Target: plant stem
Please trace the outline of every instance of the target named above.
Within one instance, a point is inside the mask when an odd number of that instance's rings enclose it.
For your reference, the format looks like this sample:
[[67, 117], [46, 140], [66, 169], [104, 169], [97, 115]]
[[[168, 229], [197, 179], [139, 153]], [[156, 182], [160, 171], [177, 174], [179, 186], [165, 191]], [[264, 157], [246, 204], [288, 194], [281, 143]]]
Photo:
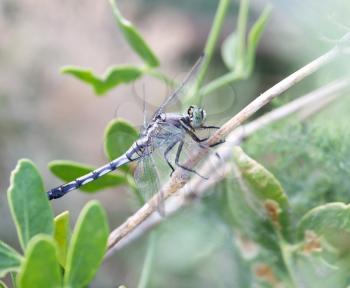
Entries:
[[246, 31], [247, 23], [249, 8], [249, 0], [241, 0], [240, 5], [238, 18], [237, 23], [237, 47], [236, 51], [232, 51], [232, 53], [236, 52], [235, 58], [236, 60], [236, 64], [234, 70], [214, 80], [202, 88], [199, 93], [201, 97], [205, 96], [226, 85], [232, 82], [242, 79], [246, 77], [244, 70], [245, 59], [246, 39]]
[[292, 288], [298, 287], [295, 280], [291, 266], [291, 258], [290, 260], [291, 254], [289, 250], [288, 245], [288, 244], [283, 238], [279, 231], [276, 231], [276, 234], [278, 239], [278, 243], [283, 261], [289, 277], [288, 278], [288, 286]]
[[[207, 71], [210, 62], [215, 49], [216, 44], [222, 28], [223, 24], [230, 2], [229, 0], [220, 0], [217, 9], [214, 19], [212, 27], [208, 37], [204, 51], [205, 52], [205, 56], [196, 81], [194, 87], [193, 93], [190, 93], [190, 98], [194, 97], [198, 97], [198, 91], [200, 86], [201, 86]], [[196, 99], [191, 99], [192, 101], [193, 103], [202, 101], [199, 97], [198, 101], [193, 101]]]
[[17, 288], [16, 275], [16, 274], [17, 273], [14, 272], [10, 273], [11, 282], [13, 286], [11, 287], [16, 288]]
[[137, 288], [144, 288], [148, 287], [148, 286], [150, 279], [152, 268], [153, 268], [154, 258], [156, 250], [157, 230], [155, 230], [148, 236], [147, 250], [145, 258], [141, 275]]
[[246, 37], [246, 31], [247, 23], [249, 8], [249, 0], [241, 0], [240, 2], [240, 6], [237, 25], [237, 40], [238, 40], [236, 53], [237, 65], [235, 68], [235, 72], [239, 74], [243, 73], [244, 69], [243, 65], [244, 65], [245, 61]]

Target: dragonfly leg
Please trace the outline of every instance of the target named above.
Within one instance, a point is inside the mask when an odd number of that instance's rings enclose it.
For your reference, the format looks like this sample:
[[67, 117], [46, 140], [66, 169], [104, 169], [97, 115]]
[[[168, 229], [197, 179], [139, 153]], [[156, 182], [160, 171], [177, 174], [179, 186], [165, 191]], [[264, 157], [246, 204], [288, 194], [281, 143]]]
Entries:
[[206, 126], [204, 125], [199, 128], [200, 129], [220, 129], [220, 127], [216, 126]]
[[[189, 130], [186, 130], [186, 131], [192, 138], [192, 139], [198, 143], [204, 142], [205, 141], [209, 139], [208, 137], [201, 139], [198, 138], [196, 134]], [[203, 126], [200, 128], [207, 129], [220, 129], [220, 127], [212, 126]], [[220, 140], [220, 141], [209, 146], [210, 147], [214, 147], [221, 144], [225, 142], [225, 140]], [[205, 148], [204, 146], [203, 148]]]
[[172, 143], [165, 149], [164, 154], [163, 153], [165, 159], [167, 163], [171, 169], [172, 170], [170, 176], [172, 175], [175, 170], [171, 163], [170, 162], [168, 158], [168, 155], [169, 153], [174, 147], [178, 142], [176, 141]]
[[195, 142], [200, 143], [205, 141], [208, 140], [208, 137], [200, 139], [195, 133], [190, 130], [186, 130], [186, 131], [191, 137]]
[[[203, 126], [205, 125], [202, 126], [198, 129], [220, 129], [220, 127], [216, 126]], [[225, 140], [220, 140], [220, 141], [216, 143], [209, 146], [210, 147], [214, 147], [221, 144], [225, 142]]]
[[201, 175], [196, 171], [190, 168], [180, 164], [179, 161], [180, 156], [183, 148], [184, 142], [185, 141], [180, 141], [179, 144], [177, 151], [175, 160], [175, 164], [179, 167], [187, 171], [194, 173], [200, 177], [206, 180], [208, 180], [208, 178]]
[[182, 122], [184, 121], [180, 121], [181, 124], [184, 129], [189, 136], [190, 134], [190, 136], [195, 142], [200, 143], [205, 141], [208, 140], [208, 137], [201, 139], [193, 132], [195, 130], [191, 130], [185, 123]]
[[218, 142], [211, 145], [208, 147], [214, 147], [223, 143], [225, 143], [225, 140], [224, 139], [219, 141]]
[[[197, 135], [182, 122], [180, 122], [187, 133], [195, 142], [199, 143], [199, 144], [202, 148], [206, 148], [205, 145], [204, 145], [200, 143], [204, 142], [209, 139], [208, 137], [200, 139]], [[214, 126], [203, 126], [198, 129], [220, 129], [220, 127]], [[221, 144], [225, 142], [225, 140], [220, 140], [220, 141], [216, 143], [209, 146], [209, 147], [213, 147], [217, 145]]]
[[[191, 131], [187, 131], [187, 132], [192, 138], [195, 142], [199, 143], [199, 145], [203, 148], [209, 147], [200, 143], [204, 142], [209, 139], [208, 137], [201, 139], [197, 137], [197, 135]], [[220, 141], [211, 145], [208, 146], [210, 147], [214, 147], [221, 144], [225, 142], [225, 140], [220, 140]]]

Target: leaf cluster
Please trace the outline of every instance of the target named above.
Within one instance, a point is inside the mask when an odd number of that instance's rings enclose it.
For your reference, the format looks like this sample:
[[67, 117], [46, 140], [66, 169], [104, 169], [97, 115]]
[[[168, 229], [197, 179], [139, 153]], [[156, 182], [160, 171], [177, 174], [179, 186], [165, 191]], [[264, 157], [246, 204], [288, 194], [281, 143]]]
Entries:
[[52, 209], [43, 186], [42, 180], [34, 164], [30, 160], [19, 160], [16, 169], [12, 172], [10, 186], [8, 190], [8, 200], [13, 220], [17, 230], [18, 240], [23, 251], [19, 252], [0, 240], [0, 276], [4, 277], [7, 273], [11, 273], [14, 287], [84, 287], [92, 280], [100, 265], [105, 253], [109, 229], [105, 212], [100, 204], [95, 201], [91, 201], [84, 207], [79, 216], [73, 231], [70, 230], [69, 212], [63, 212], [54, 219]]

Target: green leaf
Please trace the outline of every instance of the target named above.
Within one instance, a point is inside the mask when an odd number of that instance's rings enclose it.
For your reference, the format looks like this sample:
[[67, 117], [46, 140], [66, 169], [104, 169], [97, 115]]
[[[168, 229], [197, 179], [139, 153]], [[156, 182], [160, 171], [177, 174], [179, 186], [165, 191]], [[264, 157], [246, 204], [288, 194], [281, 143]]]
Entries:
[[[90, 166], [84, 165], [76, 162], [63, 160], [57, 160], [49, 163], [48, 165], [51, 172], [56, 176], [66, 182], [69, 182], [77, 178], [89, 173], [95, 169]], [[111, 173], [106, 175], [79, 188], [81, 191], [88, 192], [96, 192], [96, 191], [125, 184], [127, 183], [125, 176], [120, 174]]]
[[[137, 138], [139, 137], [139, 133], [135, 127], [130, 123], [122, 119], [118, 118], [111, 121], [108, 125], [105, 130], [104, 139], [104, 147], [105, 153], [109, 160], [111, 161], [117, 158], [126, 152]], [[120, 168], [127, 172], [128, 166], [123, 166]]]
[[229, 70], [233, 71], [238, 74], [241, 75], [243, 71], [245, 63], [246, 41], [246, 29], [248, 20], [249, 8], [249, 0], [241, 0], [240, 2], [238, 18], [237, 19], [237, 26], [236, 31], [233, 32], [227, 37], [222, 46], [222, 57], [225, 64]]
[[137, 67], [131, 66], [117, 66], [109, 68], [106, 73], [102, 77], [95, 75], [91, 69], [73, 66], [66, 66], [61, 69], [61, 72], [65, 74], [69, 74], [84, 82], [89, 84], [93, 87], [94, 91], [97, 95], [101, 95], [105, 94], [110, 90], [116, 87], [121, 84], [128, 83], [138, 79], [142, 75], [143, 71], [142, 69]]
[[229, 70], [234, 70], [236, 64], [237, 58], [236, 60], [237, 40], [237, 36], [235, 32], [229, 35], [225, 40], [221, 48], [221, 53], [223, 61], [226, 66]]
[[[289, 218], [288, 214], [289, 206], [287, 197], [281, 185], [271, 172], [270, 173], [267, 169], [244, 153], [244, 152], [240, 147], [236, 146], [233, 150], [233, 157], [236, 164], [244, 181], [247, 186], [247, 190], [252, 194], [251, 205], [256, 205], [257, 209], [266, 210], [257, 213], [266, 214], [274, 225], [282, 229], [284, 235], [288, 235], [289, 225]], [[247, 203], [248, 207], [251, 204]]]
[[311, 210], [303, 216], [298, 226], [298, 234], [301, 238], [306, 230], [312, 230], [318, 235], [323, 237], [330, 243], [335, 247], [341, 251], [350, 253], [350, 206], [343, 203], [330, 203], [323, 205], [319, 206]]
[[34, 164], [29, 160], [24, 159], [19, 161], [16, 168], [11, 175], [10, 186], [8, 190], [8, 199], [11, 213], [15, 223], [20, 243], [23, 249], [25, 248], [32, 237], [40, 233], [52, 235], [53, 231], [53, 213], [43, 186], [42, 180]]
[[22, 257], [12, 248], [6, 244], [4, 242], [0, 241], [0, 277], [4, 277], [7, 273], [13, 271], [17, 271], [21, 263], [21, 261]]
[[66, 266], [66, 272], [64, 278], [65, 285], [71, 287], [83, 287], [89, 283], [93, 278], [99, 267], [105, 254], [109, 230], [105, 213], [101, 205], [95, 201], [90, 201], [83, 209], [78, 218], [72, 237], [68, 252]]
[[159, 61], [155, 55], [137, 30], [130, 21], [129, 21], [122, 16], [114, 0], [110, 0], [110, 1], [115, 19], [120, 29], [126, 40], [130, 46], [149, 66], [154, 67], [159, 66]]
[[271, 6], [267, 6], [262, 13], [259, 18], [254, 24], [249, 33], [248, 38], [247, 48], [246, 59], [246, 75], [250, 75], [254, 67], [255, 58], [256, 50], [261, 38], [263, 32], [265, 28], [266, 24], [271, 12]]
[[326, 241], [323, 237], [318, 235], [313, 231], [308, 230], [304, 232], [304, 237], [302, 241], [298, 243], [290, 244], [285, 243], [282, 249], [286, 252], [284, 259], [290, 273], [295, 280], [294, 287], [316, 287], [320, 288], [337, 287], [348, 287], [349, 281], [350, 257], [350, 253], [341, 253]]
[[344, 257], [331, 262], [324, 258], [319, 255], [305, 255], [300, 253], [297, 255], [295, 255], [291, 267], [291, 271], [293, 271], [296, 276], [296, 287], [315, 287], [319, 288], [340, 287], [348, 287], [349, 281], [349, 270], [350, 266], [349, 257]]
[[70, 235], [69, 218], [69, 213], [70, 212], [66, 211], [62, 213], [55, 217], [54, 238], [56, 241], [58, 245], [58, 260], [62, 267], [65, 267], [68, 244], [69, 239]]
[[38, 235], [29, 242], [26, 252], [26, 256], [17, 277], [17, 282], [20, 288], [45, 287], [62, 287], [61, 273], [56, 254], [56, 247], [53, 239], [45, 235]]

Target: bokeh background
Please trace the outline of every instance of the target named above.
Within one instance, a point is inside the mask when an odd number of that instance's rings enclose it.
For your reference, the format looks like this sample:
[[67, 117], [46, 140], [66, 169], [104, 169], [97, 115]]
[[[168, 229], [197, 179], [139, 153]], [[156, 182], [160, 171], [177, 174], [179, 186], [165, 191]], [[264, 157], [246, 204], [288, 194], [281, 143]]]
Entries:
[[[91, 68], [100, 75], [111, 65], [127, 63], [140, 64], [141, 60], [130, 49], [115, 24], [108, 1], [84, 1], [0, 0], [0, 239], [18, 248], [15, 229], [10, 216], [6, 196], [11, 172], [20, 158], [29, 158], [37, 164], [47, 189], [62, 183], [48, 172], [47, 163], [57, 159], [67, 159], [98, 166], [106, 162], [103, 150], [103, 134], [106, 126], [114, 117], [122, 117], [139, 126], [143, 120], [141, 100], [144, 92], [150, 111], [169, 93], [169, 88], [159, 81], [148, 77], [129, 85], [122, 85], [105, 96], [97, 98], [88, 86], [68, 76], [60, 74], [60, 68], [66, 65], [77, 65]], [[272, 3], [273, 10], [257, 52], [256, 67], [250, 79], [225, 87], [207, 99], [209, 119], [213, 124], [219, 125], [272, 85], [304, 64], [325, 52], [350, 26], [349, 18], [350, 6], [348, 1], [269, 1], [252, 0], [250, 4], [250, 23], [254, 22], [267, 3]], [[215, 209], [211, 209], [204, 201], [179, 213], [160, 227], [160, 235], [151, 287], [217, 287], [216, 283], [222, 283], [222, 287], [234, 287], [234, 273], [238, 273], [234, 266], [233, 255], [224, 248], [234, 245], [228, 228], [220, 221]], [[130, 1], [118, 1], [119, 7], [125, 17], [135, 24], [161, 61], [161, 70], [173, 79], [180, 79], [192, 65], [204, 47], [216, 9], [217, 1], [205, 0], [184, 1], [154, 0], [134, 0]], [[97, 275], [91, 287], [115, 287], [124, 283], [128, 287], [135, 287], [139, 277], [145, 252], [146, 235], [106, 261]], [[56, 214], [68, 209], [72, 215], [72, 224], [86, 202], [91, 199], [99, 199], [108, 211], [111, 229], [118, 226], [136, 209], [136, 204], [129, 190], [123, 188], [116, 190], [107, 190], [97, 194], [71, 193], [53, 204]], [[220, 45], [235, 28], [239, 3], [233, 0], [206, 80], [222, 75], [225, 70], [221, 57]], [[322, 84], [335, 75], [343, 74], [349, 64], [343, 62], [329, 67], [326, 71], [303, 82], [286, 95], [287, 100], [310, 90], [315, 83]]]

